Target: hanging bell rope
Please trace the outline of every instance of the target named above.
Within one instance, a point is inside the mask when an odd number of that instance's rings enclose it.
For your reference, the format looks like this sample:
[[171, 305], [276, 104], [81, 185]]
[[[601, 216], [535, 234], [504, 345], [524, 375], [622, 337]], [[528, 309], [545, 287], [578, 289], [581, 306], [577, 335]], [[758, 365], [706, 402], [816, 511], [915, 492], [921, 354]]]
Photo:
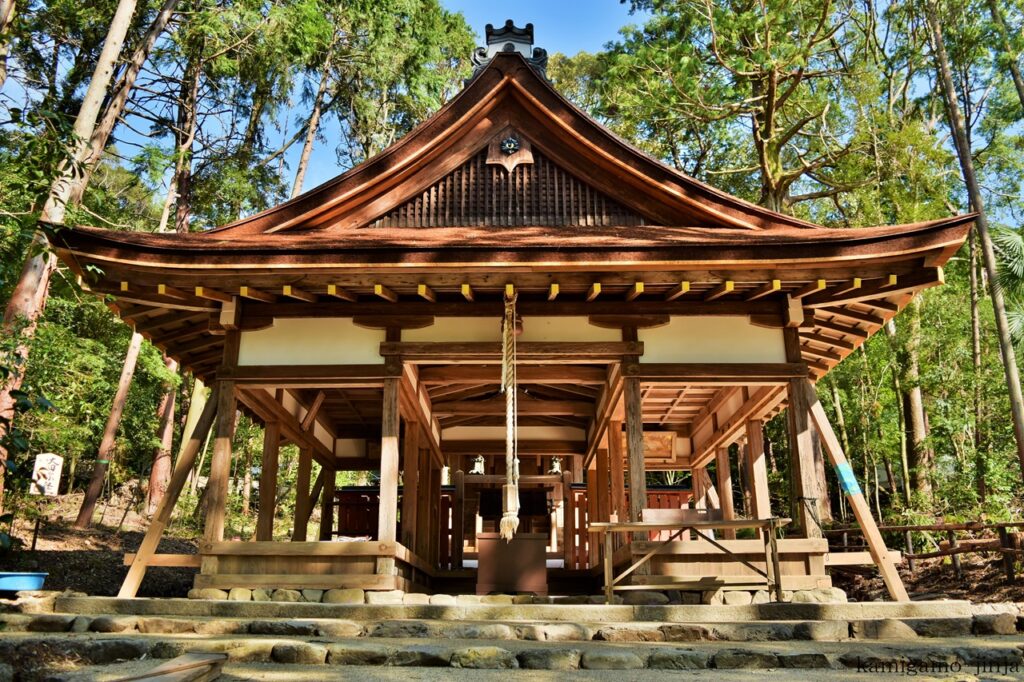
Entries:
[[502, 331], [502, 361], [501, 390], [506, 396], [506, 483], [503, 487], [503, 513], [499, 527], [500, 537], [510, 543], [519, 525], [519, 499], [518, 495], [519, 463], [517, 449], [516, 332], [516, 316], [515, 309], [517, 293], [507, 290], [505, 296], [505, 312]]

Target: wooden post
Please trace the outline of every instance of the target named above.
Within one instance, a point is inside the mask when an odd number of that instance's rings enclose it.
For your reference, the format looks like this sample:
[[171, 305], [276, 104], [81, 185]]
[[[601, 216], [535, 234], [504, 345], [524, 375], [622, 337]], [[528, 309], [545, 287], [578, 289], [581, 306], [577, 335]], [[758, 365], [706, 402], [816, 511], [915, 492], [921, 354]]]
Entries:
[[564, 569], [571, 569], [576, 568], [574, 559], [576, 551], [574, 538], [575, 524], [575, 510], [573, 504], [573, 498], [572, 487], [573, 475], [571, 471], [564, 471], [562, 475], [563, 515], [563, 553]]
[[296, 496], [294, 522], [292, 541], [307, 541], [307, 527], [312, 505], [312, 501], [310, 497], [311, 470], [312, 462], [312, 448], [308, 446], [302, 446], [299, 452], [298, 469], [296, 483]]
[[416, 545], [416, 552], [422, 559], [427, 560], [430, 544], [430, 472], [433, 465], [429, 450], [421, 449], [419, 453], [420, 461], [418, 469], [417, 504], [415, 541]]
[[750, 477], [749, 485], [751, 494], [751, 515], [755, 518], [763, 520], [772, 517], [770, 502], [762, 426], [761, 421], [748, 421], [746, 429], [747, 439], [747, 447], [746, 452]]
[[[1008, 581], [1012, 584], [1015, 580], [1015, 554], [1008, 552], [1001, 552], [1004, 571]], [[1000, 548], [1011, 550], [1015, 548], [1011, 538], [1012, 537], [1007, 527], [1003, 526], [999, 526], [997, 530], [1000, 542]]]
[[256, 541], [273, 541], [273, 531], [275, 512], [279, 459], [281, 424], [276, 420], [265, 423], [264, 439], [261, 464], [259, 499], [259, 507], [256, 531]]
[[455, 490], [455, 497], [453, 502], [452, 521], [452, 559], [453, 569], [462, 569], [465, 520], [465, 489], [464, 474], [463, 470], [456, 470], [453, 475]]
[[[379, 506], [378, 541], [382, 543], [391, 543], [397, 541], [397, 497], [399, 458], [399, 431], [400, 427], [399, 404], [399, 377], [386, 377], [384, 381], [383, 393]], [[395, 575], [395, 557], [378, 557], [376, 571], [378, 575]]]
[[817, 510], [822, 500], [817, 499], [821, 488], [816, 479], [814, 460], [814, 434], [808, 418], [808, 404], [802, 388], [802, 380], [793, 380], [789, 382], [787, 414], [791, 457], [791, 474], [795, 487], [795, 518], [804, 536], [810, 538], [821, 538], [822, 534], [817, 515]]
[[224, 540], [224, 528], [232, 452], [232, 442], [235, 424], [236, 399], [234, 391], [234, 381], [219, 381], [216, 428], [214, 438], [214, 444], [210, 467], [210, 474], [207, 485], [207, 500], [204, 538], [205, 542], [218, 542]]
[[596, 489], [597, 497], [596, 512], [597, 516], [595, 520], [604, 522], [609, 520], [610, 516], [609, 464], [609, 452], [607, 448], [598, 448], [596, 455], [597, 464], [596, 469]]
[[812, 419], [840, 482], [840, 486], [849, 500], [856, 519], [862, 530], [870, 553], [887, 587], [890, 596], [896, 601], [909, 601], [909, 597], [893, 561], [890, 556], [849, 463], [818, 399], [813, 384], [805, 378], [798, 386], [801, 388]]
[[201, 447], [204, 443], [213, 423], [219, 401], [219, 386], [215, 384], [213, 392], [196, 422], [190, 437], [186, 442], [180, 454], [167, 489], [149, 526], [121, 587], [117, 598], [134, 598], [145, 574], [148, 562], [155, 553], [164, 530], [171, 519], [171, 515]]
[[321, 497], [321, 518], [318, 537], [320, 541], [331, 541], [333, 536], [336, 482], [336, 469], [325, 467], [319, 472], [323, 482]]
[[419, 489], [419, 463], [420, 451], [419, 447], [420, 425], [416, 422], [407, 422], [405, 426], [403, 449], [403, 473], [402, 478], [403, 488], [401, 525], [402, 544], [411, 551], [415, 552], [415, 541], [417, 518], [417, 504]]
[[442, 471], [440, 467], [436, 467], [431, 469], [430, 478], [430, 513], [431, 531], [429, 534], [431, 544], [429, 551], [430, 562], [432, 566], [438, 566], [440, 555], [440, 534], [441, 530], [440, 515], [440, 501], [442, 477]]
[[[721, 511], [724, 520], [734, 520], [735, 516], [731, 470], [729, 451], [727, 447], [723, 447], [716, 450], [716, 475]], [[725, 539], [736, 539], [735, 529], [727, 529], [722, 532]]]
[[707, 504], [706, 500], [707, 494], [707, 490], [705, 486], [705, 476], [704, 467], [691, 469], [691, 485], [695, 509], [707, 509]]
[[[597, 520], [597, 483], [596, 468], [587, 471], [586, 481], [587, 501], [587, 518], [588, 524]], [[600, 544], [595, 536], [588, 534], [588, 568], [592, 568], [597, 565], [600, 557]]]
[[611, 511], [616, 514], [619, 521], [626, 521], [629, 511], [626, 504], [624, 458], [623, 445], [622, 422], [613, 421], [609, 423], [608, 432], [611, 496]]
[[[629, 503], [630, 521], [641, 521], [643, 509], [646, 503], [646, 490], [642, 410], [639, 378], [627, 377], [624, 381], [624, 390], [630, 498]], [[644, 541], [647, 535], [643, 533], [634, 533], [634, 541]]]

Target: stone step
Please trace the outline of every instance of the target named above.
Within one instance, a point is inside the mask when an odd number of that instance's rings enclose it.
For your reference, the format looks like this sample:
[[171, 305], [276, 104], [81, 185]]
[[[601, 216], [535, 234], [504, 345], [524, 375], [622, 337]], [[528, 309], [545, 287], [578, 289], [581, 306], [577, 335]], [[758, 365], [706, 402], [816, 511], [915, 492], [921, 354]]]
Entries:
[[271, 663], [308, 666], [310, 676], [320, 677], [317, 666], [399, 666], [415, 668], [457, 668], [490, 669], [529, 668], [544, 670], [668, 670], [807, 669], [906, 674], [909, 669], [941, 675], [976, 672], [1019, 675], [1024, 661], [1024, 652], [1019, 637], [951, 638], [904, 642], [789, 642], [783, 647], [771, 642], [692, 642], [684, 646], [676, 643], [549, 642], [521, 640], [480, 640], [458, 639], [430, 642], [414, 638], [357, 638], [332, 641], [314, 637], [270, 637], [131, 634], [127, 635], [9, 633], [0, 639], [0, 659], [16, 674], [109, 664], [124, 660], [172, 658], [187, 652], [224, 652], [232, 663]]
[[895, 618], [972, 618], [977, 609], [970, 602], [955, 600], [919, 602], [853, 602], [830, 604], [808, 603], [777, 603], [738, 605], [663, 605], [659, 606], [584, 604], [513, 604], [507, 594], [508, 603], [456, 603], [451, 605], [294, 603], [187, 599], [126, 599], [62, 595], [37, 610], [86, 615], [147, 615], [260, 619], [279, 618], [341, 618], [359, 621], [417, 618], [444, 620], [534, 621], [641, 622], [695, 622], [700, 623], [815, 620], [861, 620]]
[[984, 614], [968, 617], [843, 620], [794, 620], [714, 622], [602, 622], [584, 621], [428, 619], [422, 618], [359, 620], [344, 618], [267, 619], [130, 615], [85, 615], [50, 613], [48, 614], [0, 614], [0, 621], [7, 632], [72, 632], [284, 636], [315, 636], [331, 638], [499, 639], [503, 640], [645, 642], [676, 641], [782, 641], [797, 640], [838, 641], [850, 639], [912, 639], [918, 637], [967, 637], [973, 635], [1011, 635], [1017, 633], [1017, 617], [1010, 613]]

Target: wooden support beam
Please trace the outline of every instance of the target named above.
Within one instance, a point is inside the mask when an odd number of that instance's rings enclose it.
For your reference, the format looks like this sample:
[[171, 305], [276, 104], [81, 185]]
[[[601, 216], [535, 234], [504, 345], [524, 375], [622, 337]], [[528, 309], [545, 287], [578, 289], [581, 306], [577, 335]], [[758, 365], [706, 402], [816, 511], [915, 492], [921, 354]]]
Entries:
[[[399, 400], [400, 377], [387, 377], [384, 382], [381, 424], [382, 424], [378, 530], [378, 542], [393, 542], [397, 541], [397, 496], [399, 465], [399, 431], [400, 427]], [[376, 574], [390, 576], [396, 574], [395, 558], [391, 557], [382, 557], [377, 559]]]
[[817, 348], [807, 344], [803, 344], [800, 348], [802, 353], [808, 355], [838, 362], [844, 357], [837, 353]]
[[310, 303], [314, 303], [317, 302], [317, 295], [299, 288], [292, 285], [284, 285], [282, 288], [282, 295], [286, 297]]
[[547, 300], [552, 301], [556, 300], [560, 292], [560, 287], [558, 283], [551, 283], [549, 286]]
[[703, 301], [713, 301], [734, 291], [735, 283], [731, 280], [726, 280], [707, 292], [704, 297]]
[[940, 267], [922, 268], [910, 276], [899, 277], [892, 275], [872, 281], [861, 287], [839, 294], [826, 291], [807, 300], [805, 305], [812, 308], [838, 306], [861, 302], [867, 305], [885, 305], [885, 301], [872, 300], [903, 294], [914, 294], [922, 289], [944, 284], [944, 270]]
[[564, 568], [568, 570], [575, 569], [576, 544], [575, 539], [575, 511], [572, 487], [573, 477], [571, 470], [565, 470], [562, 475], [562, 495], [563, 529], [562, 548], [563, 552]]
[[358, 297], [354, 294], [339, 286], [334, 284], [327, 284], [326, 291], [327, 296], [349, 302], [356, 302]]
[[452, 504], [451, 554], [452, 558], [452, 569], [461, 570], [463, 565], [466, 499], [464, 473], [461, 469], [453, 472], [452, 478], [455, 489]]
[[[213, 393], [209, 396], [208, 400], [179, 456], [166, 491], [148, 527], [142, 542], [131, 563], [127, 574], [118, 593], [118, 598], [125, 599], [134, 598], [143, 579], [148, 565], [156, 551], [164, 531], [170, 521], [173, 510], [196, 460], [197, 454], [205, 443], [221, 402], [219, 394], [221, 387], [219, 383], [214, 385]], [[231, 415], [232, 421], [234, 416], [233, 410]]]
[[643, 363], [623, 365], [623, 375], [639, 378], [646, 382], [686, 383], [693, 385], [737, 385], [741, 386], [770, 385], [784, 386], [789, 379], [806, 376], [806, 369], [801, 363], [751, 363], [747, 364], [731, 363]]
[[335, 512], [336, 470], [331, 467], [323, 467], [317, 479], [322, 479], [321, 508], [321, 517], [318, 537], [320, 541], [331, 541], [333, 537]]
[[429, 450], [421, 449], [419, 453], [417, 497], [416, 503], [417, 509], [416, 516], [415, 553], [426, 560], [430, 544], [430, 537], [432, 528], [430, 514], [430, 481], [432, 469], [435, 463], [431, 460]]
[[823, 502], [818, 498], [825, 488], [815, 477], [813, 433], [809, 421], [809, 409], [803, 389], [803, 380], [793, 380], [790, 384], [788, 391], [787, 423], [790, 448], [790, 469], [795, 492], [794, 509], [794, 517], [805, 537], [815, 538], [821, 536], [821, 530], [816, 519], [818, 506]]
[[272, 541], [274, 520], [276, 509], [277, 482], [279, 461], [279, 452], [281, 437], [281, 425], [279, 421], [274, 420], [265, 422], [263, 448], [262, 452], [259, 494], [259, 506], [256, 530], [256, 541]]
[[407, 421], [405, 425], [402, 452], [403, 467], [402, 476], [403, 489], [401, 523], [402, 533], [401, 543], [405, 546], [412, 549], [416, 547], [417, 510], [418, 495], [420, 494], [419, 481], [420, 474], [419, 467], [421, 425], [414, 421]]
[[419, 283], [417, 286], [417, 295], [421, 298], [432, 303], [436, 303], [437, 299], [436, 294], [431, 287], [423, 283]]
[[467, 283], [463, 283], [460, 287], [460, 291], [464, 299], [469, 302], [475, 302], [475, 294], [473, 289], [471, 285]]
[[296, 495], [294, 525], [292, 537], [292, 541], [305, 541], [307, 537], [307, 526], [312, 507], [311, 496], [310, 492], [312, 456], [312, 449], [308, 447], [302, 447], [299, 452], [298, 467], [296, 483]]
[[[605, 383], [606, 371], [601, 368], [570, 365], [517, 365], [517, 380], [522, 384], [532, 383], [582, 385], [599, 385]], [[421, 367], [419, 373], [419, 383], [430, 386], [499, 384], [501, 369], [499, 365], [450, 365], [439, 367]]]
[[209, 287], [201, 286], [196, 286], [194, 289], [195, 296], [203, 299], [216, 301], [224, 303], [230, 303], [233, 299], [232, 295]]
[[823, 307], [818, 309], [827, 314], [834, 316], [852, 320], [856, 322], [870, 324], [876, 326], [882, 326], [886, 322], [885, 318], [875, 315], [869, 313], [865, 313], [840, 306], [835, 307]]
[[625, 296], [625, 301], [632, 301], [644, 293], [644, 282], [638, 281], [632, 284], [628, 289]]
[[812, 331], [801, 331], [800, 334], [801, 339], [846, 350], [854, 350], [857, 346], [853, 343], [840, 338], [836, 338]]
[[600, 295], [601, 291], [601, 283], [597, 282], [593, 282], [590, 286], [586, 293], [585, 300], [588, 302], [592, 302]]
[[718, 426], [711, 434], [700, 441], [695, 441], [691, 458], [691, 467], [704, 466], [711, 461], [719, 447], [727, 446], [740, 437], [748, 421], [764, 419], [785, 397], [785, 390], [775, 387], [761, 387], [739, 408], [726, 419], [719, 420]]
[[909, 601], [909, 596], [887, 549], [851, 467], [822, 406], [818, 400], [814, 386], [808, 379], [799, 383], [804, 396], [803, 403], [809, 405], [810, 417], [821, 439], [825, 450], [835, 470], [842, 489], [849, 501], [867, 542], [869, 551], [886, 585], [891, 598], [898, 601]]
[[276, 295], [248, 286], [239, 286], [239, 296], [249, 299], [265, 303], [275, 303], [279, 300]]
[[664, 298], [665, 301], [673, 301], [689, 293], [691, 287], [690, 282], [685, 280], [680, 282], [667, 292]]
[[[409, 363], [447, 363], [462, 364], [468, 362], [493, 363], [501, 360], [501, 344], [496, 342], [384, 342], [380, 346], [380, 354], [385, 357], [396, 356]], [[624, 355], [643, 355], [643, 342], [519, 342], [517, 346], [517, 357], [526, 362], [536, 362], [552, 360], [577, 364], [587, 364], [617, 361]]]
[[600, 448], [597, 450], [596, 463], [596, 492], [597, 496], [596, 513], [595, 521], [608, 521], [610, 517], [610, 500], [609, 453], [608, 448]]
[[629, 512], [626, 504], [625, 485], [625, 459], [622, 422], [616, 421], [610, 421], [608, 427], [608, 443], [611, 493], [611, 512], [615, 514], [617, 519], [622, 521], [628, 518]]
[[772, 279], [771, 281], [755, 290], [746, 296], [745, 301], [754, 301], [770, 295], [781, 290], [781, 280], [777, 279]]
[[767, 519], [772, 516], [770, 502], [767, 471], [765, 459], [763, 432], [763, 423], [759, 420], [753, 420], [746, 423], [746, 432], [747, 438], [746, 455], [748, 462], [748, 469], [751, 474], [750, 488], [752, 504], [752, 515], [758, 519]]
[[826, 279], [816, 279], [802, 287], [791, 293], [790, 294], [791, 298], [796, 299], [802, 299], [825, 289], [827, 285]]
[[[735, 520], [735, 515], [732, 478], [729, 451], [728, 447], [716, 449], [716, 476], [720, 507], [722, 514], [723, 520]], [[726, 529], [722, 535], [727, 539], [735, 539], [736, 535], [735, 529]]]
[[312, 428], [323, 405], [326, 398], [326, 392], [321, 389], [317, 394], [302, 420], [301, 425], [303, 431], [308, 432]]
[[157, 294], [165, 297], [187, 301], [194, 300], [195, 296], [189, 292], [164, 284], [157, 284]]
[[854, 292], [862, 287], [863, 281], [861, 277], [855, 277], [837, 285], [828, 291], [830, 296], [840, 296]]
[[[625, 406], [625, 418], [630, 494], [630, 510], [629, 521], [642, 521], [642, 511], [646, 503], [646, 484], [645, 475], [642, 402], [639, 379], [628, 377], [624, 379], [623, 393]], [[635, 539], [645, 534], [635, 534]]]
[[223, 540], [232, 452], [232, 441], [234, 433], [236, 401], [233, 381], [218, 381], [218, 402], [217, 411], [218, 415], [214, 437], [213, 454], [210, 461], [210, 475], [207, 483], [206, 502], [206, 517], [204, 527], [204, 540], [208, 542], [218, 542]]
[[825, 320], [816, 316], [813, 321], [814, 325], [819, 328], [866, 340], [870, 335], [868, 331], [852, 326], [841, 324], [832, 320]]
[[[586, 442], [570, 440], [550, 440], [530, 439], [518, 441], [518, 451], [523, 455], [561, 456], [582, 455], [586, 448]], [[446, 440], [441, 441], [441, 450], [449, 456], [464, 455], [504, 456], [506, 446], [505, 441], [500, 439], [486, 440]]]
[[[521, 416], [535, 415], [552, 416], [593, 417], [595, 409], [593, 403], [582, 401], [554, 400], [543, 400], [523, 398], [517, 402], [517, 413]], [[438, 417], [464, 415], [483, 416], [505, 415], [506, 409], [504, 396], [497, 399], [479, 400], [462, 400], [438, 402], [433, 405], [433, 414]]]

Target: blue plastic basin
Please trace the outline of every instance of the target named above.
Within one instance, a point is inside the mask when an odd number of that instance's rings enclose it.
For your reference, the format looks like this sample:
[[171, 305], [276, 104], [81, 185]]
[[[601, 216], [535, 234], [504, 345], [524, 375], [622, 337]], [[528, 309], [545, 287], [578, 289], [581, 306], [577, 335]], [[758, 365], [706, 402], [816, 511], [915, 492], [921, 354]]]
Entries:
[[0, 591], [38, 590], [42, 588], [45, 578], [49, 573], [36, 573], [0, 572]]

